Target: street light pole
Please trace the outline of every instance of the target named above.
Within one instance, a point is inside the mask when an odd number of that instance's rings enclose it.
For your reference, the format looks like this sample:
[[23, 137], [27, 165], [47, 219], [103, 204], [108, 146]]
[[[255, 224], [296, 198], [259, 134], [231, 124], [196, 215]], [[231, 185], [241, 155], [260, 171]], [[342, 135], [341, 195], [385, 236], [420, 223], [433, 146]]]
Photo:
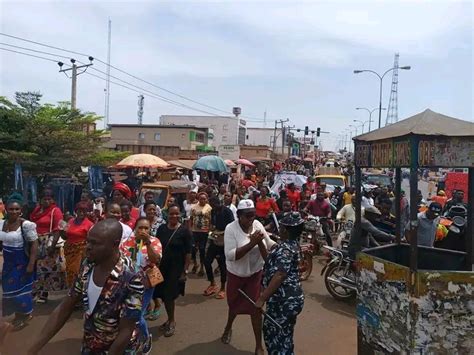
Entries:
[[382, 101], [382, 89], [383, 79], [387, 73], [388, 73], [396, 69], [409, 70], [411, 69], [411, 66], [404, 66], [400, 67], [393, 67], [385, 71], [383, 75], [381, 75], [376, 72], [372, 70], [353, 70], [354, 74], [360, 74], [358, 73], [368, 72], [374, 74], [378, 77], [380, 81], [379, 100], [379, 122], [378, 127], [380, 130], [381, 126], [381, 121]]
[[355, 128], [356, 137], [358, 135], [358, 131], [357, 126], [353, 125], [349, 125], [349, 127], [351, 127]]
[[[364, 110], [368, 112], [369, 114], [369, 123], [368, 132], [371, 132], [371, 122], [373, 122], [372, 118], [371, 117], [373, 112], [380, 109], [378, 107], [371, 110], [367, 108], [363, 107], [357, 107], [356, 110]], [[386, 108], [382, 108], [381, 110], [386, 110]]]
[[353, 122], [357, 122], [361, 123], [362, 127], [362, 135], [364, 132], [365, 123], [367, 123], [367, 121], [365, 122], [359, 120], [353, 120]]

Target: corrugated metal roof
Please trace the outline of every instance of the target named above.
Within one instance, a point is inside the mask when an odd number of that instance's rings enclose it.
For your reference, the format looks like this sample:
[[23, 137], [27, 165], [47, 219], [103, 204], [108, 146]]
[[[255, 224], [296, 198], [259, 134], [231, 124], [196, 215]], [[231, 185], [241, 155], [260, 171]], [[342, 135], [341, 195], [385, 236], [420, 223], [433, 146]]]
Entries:
[[404, 136], [412, 134], [416, 135], [435, 136], [454, 136], [463, 137], [474, 136], [474, 123], [447, 116], [427, 109], [422, 112], [391, 125], [382, 128], [353, 138], [358, 141], [374, 141]]

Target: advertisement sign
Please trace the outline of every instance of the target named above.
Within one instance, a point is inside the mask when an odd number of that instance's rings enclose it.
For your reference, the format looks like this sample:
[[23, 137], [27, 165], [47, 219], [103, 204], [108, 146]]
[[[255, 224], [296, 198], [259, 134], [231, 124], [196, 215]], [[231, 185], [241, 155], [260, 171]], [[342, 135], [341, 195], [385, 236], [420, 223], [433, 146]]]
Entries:
[[220, 145], [218, 149], [218, 155], [224, 160], [233, 160], [231, 161], [238, 160], [240, 157], [240, 146], [238, 145]]

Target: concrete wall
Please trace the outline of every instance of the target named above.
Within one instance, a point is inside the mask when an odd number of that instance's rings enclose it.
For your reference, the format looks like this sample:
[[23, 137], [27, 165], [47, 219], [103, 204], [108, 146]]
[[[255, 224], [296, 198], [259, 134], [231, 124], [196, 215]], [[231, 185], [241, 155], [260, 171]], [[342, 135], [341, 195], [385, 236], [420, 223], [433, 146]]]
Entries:
[[270, 148], [267, 145], [263, 146], [258, 146], [242, 145], [244, 146], [240, 146], [240, 156], [246, 159], [257, 157], [260, 157], [271, 158], [272, 152]]
[[[203, 127], [212, 129], [213, 133], [213, 140], [211, 145], [217, 149], [220, 145], [232, 145], [237, 144], [237, 120], [235, 117], [221, 116], [189, 116], [167, 115], [162, 115], [160, 118], [160, 124], [165, 125], [191, 125], [197, 127]], [[241, 144], [244, 144], [246, 122], [244, 120], [240, 120], [240, 125], [241, 129], [240, 136]]]

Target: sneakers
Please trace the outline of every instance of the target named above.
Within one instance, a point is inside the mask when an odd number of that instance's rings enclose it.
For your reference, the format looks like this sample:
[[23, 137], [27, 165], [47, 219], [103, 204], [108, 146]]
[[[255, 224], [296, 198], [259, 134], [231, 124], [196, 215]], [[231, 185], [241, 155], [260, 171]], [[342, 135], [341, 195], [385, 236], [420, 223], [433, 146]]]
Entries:
[[143, 348], [142, 353], [143, 355], [147, 355], [151, 353], [152, 347], [152, 336], [150, 333], [148, 339], [146, 342], [146, 343]]

